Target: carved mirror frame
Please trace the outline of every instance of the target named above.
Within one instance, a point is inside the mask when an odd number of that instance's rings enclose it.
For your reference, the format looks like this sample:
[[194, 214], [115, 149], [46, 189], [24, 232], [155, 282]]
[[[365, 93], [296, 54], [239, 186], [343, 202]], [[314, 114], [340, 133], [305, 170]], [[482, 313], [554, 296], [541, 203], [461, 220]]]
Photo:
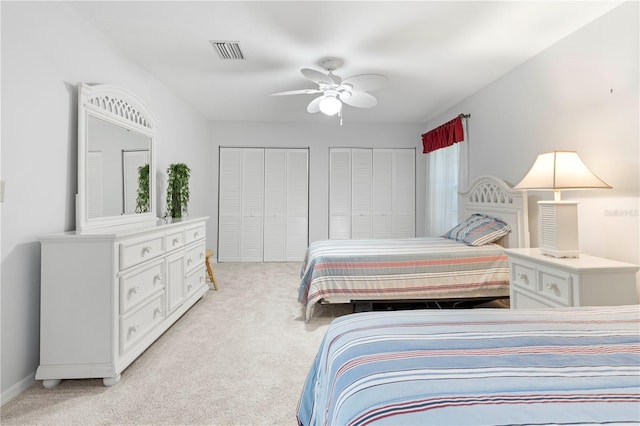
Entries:
[[[135, 94], [121, 87], [106, 84], [92, 85], [81, 83], [78, 86], [78, 192], [76, 198], [76, 231], [82, 231], [109, 226], [116, 226], [134, 224], [155, 223], [157, 219], [156, 203], [155, 160], [155, 134], [157, 121], [151, 113]], [[149, 211], [141, 213], [125, 213], [90, 217], [88, 205], [89, 200], [88, 187], [88, 180], [91, 172], [90, 168], [89, 151], [91, 136], [95, 135], [88, 124], [95, 119], [101, 120], [129, 132], [134, 132], [147, 138], [149, 142]], [[124, 184], [121, 195], [124, 197]]]

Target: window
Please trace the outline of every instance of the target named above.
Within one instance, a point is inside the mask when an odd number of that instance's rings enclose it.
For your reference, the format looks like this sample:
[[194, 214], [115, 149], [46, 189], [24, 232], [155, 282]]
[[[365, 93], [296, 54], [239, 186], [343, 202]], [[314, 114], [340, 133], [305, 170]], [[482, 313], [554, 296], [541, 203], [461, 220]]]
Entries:
[[440, 236], [459, 222], [458, 201], [458, 191], [466, 189], [468, 168], [467, 161], [467, 143], [455, 143], [451, 146], [433, 151], [426, 155], [427, 180], [426, 185], [426, 222], [425, 226], [426, 236]]

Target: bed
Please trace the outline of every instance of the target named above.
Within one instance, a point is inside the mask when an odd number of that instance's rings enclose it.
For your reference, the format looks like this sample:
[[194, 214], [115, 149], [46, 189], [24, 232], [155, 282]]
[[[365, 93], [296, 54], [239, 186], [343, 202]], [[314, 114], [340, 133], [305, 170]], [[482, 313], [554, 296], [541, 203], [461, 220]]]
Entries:
[[421, 425], [592, 424], [640, 424], [640, 307], [634, 306], [590, 307], [538, 310], [477, 309], [471, 310], [428, 310], [356, 313], [337, 318], [329, 327], [305, 383], [297, 411], [298, 425], [361, 425], [370, 424]]
[[301, 271], [298, 299], [306, 308], [306, 321], [312, 317], [315, 303], [355, 303], [359, 301], [390, 300], [451, 300], [505, 298], [509, 296], [509, 278], [508, 257], [503, 253], [502, 247], [529, 247], [528, 217], [526, 192], [513, 189], [497, 177], [484, 176], [477, 179], [466, 192], [460, 193], [460, 221], [479, 214], [498, 219], [510, 228], [510, 232], [496, 243], [473, 247], [448, 238], [432, 238], [344, 240], [322, 240], [311, 243], [306, 252]]

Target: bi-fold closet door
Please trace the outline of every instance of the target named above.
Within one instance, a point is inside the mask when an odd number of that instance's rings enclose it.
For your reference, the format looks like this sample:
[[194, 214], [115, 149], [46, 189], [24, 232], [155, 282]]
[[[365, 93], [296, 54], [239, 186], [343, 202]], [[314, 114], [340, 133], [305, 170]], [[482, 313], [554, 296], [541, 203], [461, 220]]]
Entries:
[[219, 206], [218, 261], [226, 262], [299, 261], [303, 259], [308, 242], [308, 149], [260, 148], [220, 148], [219, 187]]
[[369, 238], [402, 238], [415, 236], [415, 149], [355, 148], [330, 148], [330, 159], [329, 235], [331, 239]]

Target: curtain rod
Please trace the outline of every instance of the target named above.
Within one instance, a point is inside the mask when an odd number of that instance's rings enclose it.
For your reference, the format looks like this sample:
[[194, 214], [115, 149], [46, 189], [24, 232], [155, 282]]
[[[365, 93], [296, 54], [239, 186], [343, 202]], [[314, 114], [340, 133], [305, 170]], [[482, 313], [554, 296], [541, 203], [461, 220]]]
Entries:
[[467, 114], [461, 113], [457, 116], [460, 118], [470, 118], [471, 114]]

